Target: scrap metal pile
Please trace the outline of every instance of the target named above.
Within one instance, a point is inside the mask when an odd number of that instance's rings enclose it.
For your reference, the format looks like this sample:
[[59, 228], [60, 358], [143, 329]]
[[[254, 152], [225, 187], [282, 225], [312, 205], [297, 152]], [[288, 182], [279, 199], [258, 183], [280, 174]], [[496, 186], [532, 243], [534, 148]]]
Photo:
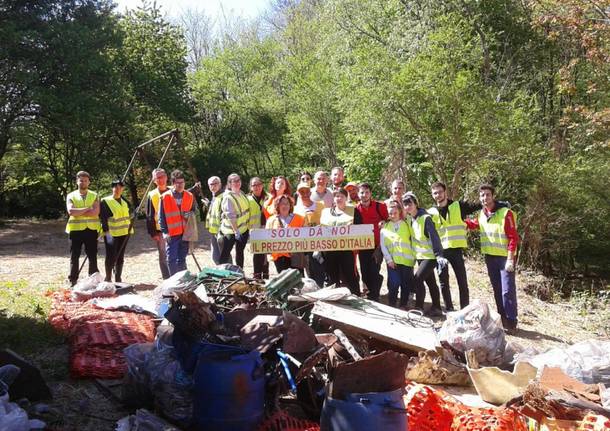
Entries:
[[[89, 318], [103, 321], [104, 334], [124, 333], [111, 327], [113, 313], [133, 313], [128, 328], [156, 322], [155, 336], [146, 330], [142, 341], [131, 344], [125, 336], [120, 337], [124, 351], [108, 350], [124, 376], [120, 399], [135, 412], [121, 421], [116, 428], [122, 431], [151, 429], [218, 430], [305, 430], [342, 431], [381, 429], [388, 430], [456, 431], [461, 430], [610, 430], [610, 391], [603, 385], [610, 383], [610, 342], [592, 341], [545, 353], [525, 351], [507, 342], [498, 317], [485, 303], [475, 302], [461, 311], [450, 313], [441, 325], [416, 312], [401, 310], [355, 296], [346, 288], [320, 288], [311, 280], [303, 278], [297, 270], [286, 270], [266, 283], [245, 277], [238, 267], [205, 268], [196, 275], [184, 270], [165, 281], [153, 291], [153, 299], [130, 294], [76, 304], [58, 294], [51, 322], [70, 331], [76, 357], [92, 355], [105, 346], [99, 330], [90, 331]], [[128, 309], [132, 312], [102, 310], [98, 307]], [[120, 326], [125, 320], [124, 314], [113, 323]], [[97, 367], [93, 376], [104, 376]]]

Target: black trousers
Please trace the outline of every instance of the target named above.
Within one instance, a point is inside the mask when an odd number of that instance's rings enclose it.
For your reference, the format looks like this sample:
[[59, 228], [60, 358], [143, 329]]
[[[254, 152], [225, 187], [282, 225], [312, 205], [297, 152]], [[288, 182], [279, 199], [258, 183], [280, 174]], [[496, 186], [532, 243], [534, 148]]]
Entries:
[[323, 287], [326, 276], [324, 265], [319, 262], [318, 260], [313, 257], [313, 253], [306, 253], [307, 264], [306, 268], [307, 276], [315, 281], [318, 286]]
[[436, 282], [434, 271], [437, 264], [435, 259], [426, 259], [422, 260], [418, 260], [418, 267], [415, 274], [416, 296], [416, 308], [423, 309], [426, 294], [424, 282], [428, 285], [432, 302], [432, 306], [436, 308], [441, 309], [439, 288]]
[[[463, 252], [461, 248], [452, 248], [443, 250], [443, 256], [448, 260], [452, 267], [457, 280], [459, 290], [460, 308], [463, 308], [469, 305], [469, 291], [465, 264], [463, 256]], [[449, 269], [445, 268], [439, 275], [440, 286], [444, 302], [447, 309], [452, 309], [453, 307], [450, 290], [449, 279]]]
[[375, 250], [359, 250], [358, 254], [362, 279], [368, 290], [367, 298], [374, 301], [379, 301], [379, 294], [383, 281], [383, 277], [380, 273], [381, 266], [381, 262], [377, 263], [373, 256]]
[[105, 270], [106, 274], [105, 281], [111, 281], [112, 277], [112, 271], [114, 268], [115, 274], [115, 282], [122, 282], [122, 274], [126, 244], [129, 235], [123, 235], [125, 236], [112, 237], [112, 241], [110, 244], [105, 236], [104, 239], [106, 255], [105, 260]]
[[244, 265], [244, 251], [249, 237], [249, 233], [247, 230], [241, 237], [240, 241], [237, 240], [234, 234], [227, 235], [219, 234], [217, 237], [218, 243], [220, 250], [220, 264], [231, 263], [231, 252], [234, 245], [236, 250], [235, 259], [236, 264], [243, 269]]
[[267, 254], [253, 254], [253, 277], [259, 279], [269, 279], [269, 265], [267, 259]]
[[331, 284], [347, 286], [353, 294], [360, 295], [360, 288], [354, 266], [354, 256], [352, 251], [333, 251], [324, 253], [324, 267]]
[[274, 264], [279, 275], [279, 273], [284, 270], [291, 268], [291, 258], [284, 256], [282, 256], [275, 260], [274, 259]]
[[88, 268], [89, 275], [98, 272], [97, 259], [97, 244], [98, 232], [90, 229], [86, 229], [81, 231], [74, 231], [69, 233], [70, 243], [70, 272], [69, 279], [72, 285], [75, 285], [78, 279], [79, 274], [79, 259], [83, 245], [84, 245], [87, 258], [89, 263]]

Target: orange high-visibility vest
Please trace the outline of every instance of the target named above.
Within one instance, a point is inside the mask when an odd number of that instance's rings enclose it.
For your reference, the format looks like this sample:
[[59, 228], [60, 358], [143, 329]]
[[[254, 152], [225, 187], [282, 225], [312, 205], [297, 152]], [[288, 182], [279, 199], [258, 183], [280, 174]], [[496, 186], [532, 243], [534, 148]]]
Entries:
[[191, 192], [184, 190], [180, 209], [178, 206], [170, 190], [162, 195], [162, 200], [166, 223], [169, 235], [174, 236], [182, 235], [184, 232], [184, 227], [186, 224], [186, 220], [183, 216], [184, 211], [185, 212], [191, 211], [194, 197]]
[[[303, 227], [305, 222], [304, 217], [298, 214], [293, 214], [293, 218], [288, 225], [287, 228]], [[282, 228], [281, 223], [277, 215], [273, 215], [267, 222], [266, 228], [271, 229]], [[271, 256], [274, 261], [281, 257], [291, 257], [291, 253], [272, 253]]]

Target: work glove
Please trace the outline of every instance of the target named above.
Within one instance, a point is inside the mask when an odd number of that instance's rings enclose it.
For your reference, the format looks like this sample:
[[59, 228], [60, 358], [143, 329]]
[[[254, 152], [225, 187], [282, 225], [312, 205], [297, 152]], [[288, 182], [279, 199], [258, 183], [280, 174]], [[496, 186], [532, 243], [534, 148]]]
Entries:
[[437, 270], [438, 274], [439, 274], [444, 271], [447, 267], [448, 265], [448, 261], [446, 258], [442, 257], [437, 257]]
[[108, 245], [112, 245], [113, 243], [113, 236], [108, 232], [107, 232], [104, 234], [106, 242]]
[[507, 259], [506, 261], [505, 268], [504, 268], [506, 272], [514, 272], [514, 261], [511, 259]]
[[324, 260], [322, 252], [318, 251], [315, 251], [314, 253], [313, 251], [312, 258], [315, 260], [321, 265], [324, 263]]

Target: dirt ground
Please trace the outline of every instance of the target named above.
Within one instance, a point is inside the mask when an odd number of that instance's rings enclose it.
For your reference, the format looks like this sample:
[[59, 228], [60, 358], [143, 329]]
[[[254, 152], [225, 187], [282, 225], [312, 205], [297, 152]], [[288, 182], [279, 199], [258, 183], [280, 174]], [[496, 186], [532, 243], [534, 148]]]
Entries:
[[[64, 231], [65, 221], [7, 220], [0, 225], [0, 289], [8, 283], [23, 283], [42, 296], [44, 292], [68, 286], [67, 277], [69, 265], [69, 241]], [[525, 293], [547, 281], [537, 274], [520, 271], [517, 276], [520, 330], [511, 340], [525, 346], [531, 346], [541, 349], [564, 344], [570, 344], [586, 339], [610, 336], [608, 307], [597, 307], [593, 304], [561, 301], [544, 302]], [[57, 404], [62, 406], [63, 425], [60, 429], [80, 429], [113, 430], [116, 419], [126, 415], [124, 411], [102, 396], [91, 382], [74, 381], [59, 373], [50, 370], [55, 362], [68, 361], [67, 350], [63, 345], [57, 345], [40, 352], [33, 353], [31, 359], [42, 368], [43, 375], [48, 378], [55, 395]], [[155, 243], [148, 238], [143, 220], [136, 223], [136, 233], [128, 245], [123, 276], [124, 281], [136, 284], [144, 291], [154, 288], [161, 280]], [[474, 258], [467, 261], [468, 276], [471, 289], [470, 300], [479, 299], [493, 305], [493, 298], [484, 265]], [[202, 267], [212, 265], [207, 235], [202, 236], [195, 253], [196, 259]], [[100, 243], [98, 249], [99, 253], [98, 266], [103, 272], [104, 246]], [[252, 274], [251, 255], [246, 251], [246, 274]], [[459, 304], [456, 285], [452, 275], [452, 294], [454, 303]], [[190, 256], [186, 262], [191, 271], [197, 270], [194, 260]], [[382, 296], [388, 291], [384, 285]], [[275, 273], [274, 267], [270, 265], [271, 273]], [[86, 275], [86, 266], [81, 276]]]

